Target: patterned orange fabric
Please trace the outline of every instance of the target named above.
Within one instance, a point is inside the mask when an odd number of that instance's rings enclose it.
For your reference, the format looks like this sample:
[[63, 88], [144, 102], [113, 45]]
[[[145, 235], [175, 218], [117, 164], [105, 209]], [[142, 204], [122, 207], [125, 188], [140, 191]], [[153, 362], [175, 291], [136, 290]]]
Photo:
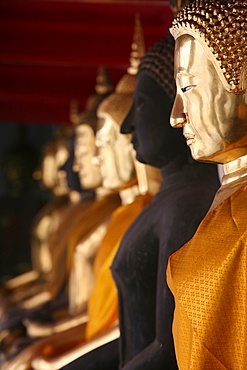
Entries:
[[175, 310], [173, 328], [175, 347], [179, 370], [245, 370], [247, 366], [247, 301], [246, 297], [247, 279], [247, 185], [245, 185], [224, 201], [204, 218], [192, 239], [184, 246], [170, 257], [167, 272], [167, 280], [175, 299]]

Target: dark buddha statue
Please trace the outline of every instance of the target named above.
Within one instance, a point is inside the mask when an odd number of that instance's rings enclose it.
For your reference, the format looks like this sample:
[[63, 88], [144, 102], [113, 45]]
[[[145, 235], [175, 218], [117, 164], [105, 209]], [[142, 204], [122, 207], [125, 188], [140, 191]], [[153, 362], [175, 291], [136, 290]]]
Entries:
[[172, 334], [172, 322], [174, 307], [173, 297], [166, 283], [165, 271], [169, 255], [181, 247], [195, 232], [199, 223], [207, 212], [219, 183], [216, 166], [197, 163], [190, 157], [181, 131], [170, 129], [169, 118], [175, 91], [173, 76], [173, 52], [174, 44], [172, 37], [168, 36], [151, 47], [142, 59], [139, 68], [132, 106], [121, 127], [121, 133], [132, 134], [132, 141], [138, 161], [161, 168], [163, 180], [159, 191], [152, 201], [136, 219], [125, 234], [115, 257], [112, 267], [112, 272], [118, 289], [120, 332], [120, 368], [125, 370], [166, 369], [173, 370], [177, 369]]

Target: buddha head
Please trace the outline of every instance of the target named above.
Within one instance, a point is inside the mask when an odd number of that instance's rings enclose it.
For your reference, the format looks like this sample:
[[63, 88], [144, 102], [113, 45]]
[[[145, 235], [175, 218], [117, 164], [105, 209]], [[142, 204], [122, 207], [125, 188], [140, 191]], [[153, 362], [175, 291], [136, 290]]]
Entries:
[[75, 156], [73, 169], [78, 173], [81, 185], [84, 189], [95, 189], [101, 185], [102, 181], [100, 170], [98, 165], [95, 161], [96, 150], [95, 137], [97, 125], [97, 109], [99, 105], [113, 90], [113, 85], [110, 79], [110, 77], [107, 71], [104, 67], [100, 67], [97, 74], [95, 90], [96, 94], [90, 96], [86, 103], [85, 110], [81, 113], [77, 102], [73, 102], [71, 109], [71, 120], [74, 124], [75, 128], [75, 141], [74, 154]]
[[97, 157], [102, 177], [102, 184], [105, 189], [121, 189], [123, 185], [130, 182], [134, 176], [134, 165], [132, 151], [132, 146], [130, 140], [130, 138], [120, 133], [120, 125], [107, 111], [107, 106], [105, 106], [100, 108], [99, 113], [99, 128], [96, 135], [96, 145], [98, 149], [98, 153]]
[[42, 186], [46, 189], [52, 191], [56, 195], [60, 195], [67, 194], [69, 190], [65, 171], [62, 168], [68, 159], [69, 155], [68, 141], [71, 134], [71, 127], [61, 127], [55, 134], [54, 138], [49, 141], [43, 146], [42, 151], [42, 156], [40, 170], [35, 172], [36, 179], [40, 178]]
[[[42, 157], [39, 175], [41, 181], [42, 187], [55, 193], [58, 191], [60, 194], [61, 186], [60, 187], [62, 181], [63, 183], [62, 189], [65, 187], [64, 181], [65, 182], [64, 176], [60, 176], [59, 171], [59, 167], [63, 165], [67, 159], [67, 155], [68, 153], [66, 147], [62, 145], [57, 146], [59, 145], [55, 140], [51, 140], [45, 144], [42, 149]], [[38, 179], [37, 170], [35, 173], [35, 178]]]
[[136, 152], [136, 157], [140, 162], [160, 168], [165, 165], [178, 154], [186, 151], [186, 147], [182, 132], [178, 132], [172, 129], [169, 123], [169, 119], [175, 94], [175, 87], [173, 67], [174, 41], [170, 35], [152, 45], [142, 58], [139, 66], [136, 85], [132, 100], [132, 106], [121, 127], [121, 132], [126, 134], [128, 133], [132, 134], [132, 140], [133, 146]]
[[131, 106], [133, 93], [136, 83], [136, 75], [140, 59], [144, 52], [144, 43], [139, 16], [136, 16], [136, 20], [135, 29], [132, 46], [132, 50], [130, 58], [130, 65], [127, 71], [120, 80], [117, 85], [114, 92], [101, 103], [97, 111], [98, 121], [98, 128], [96, 136], [96, 143], [98, 150], [98, 154], [99, 166], [101, 170], [103, 182], [103, 187], [110, 189], [120, 189], [131, 181], [135, 176], [135, 171], [133, 157], [133, 148], [130, 140], [130, 136], [121, 134], [120, 127]]
[[68, 187], [71, 192], [83, 193], [86, 191], [81, 186], [79, 179], [78, 172], [73, 171], [74, 157], [75, 137], [75, 135], [73, 131], [72, 133], [68, 140], [67, 146], [68, 154], [67, 159], [64, 164], [60, 167], [60, 171], [58, 172], [62, 173], [63, 172], [64, 177]]
[[226, 1], [222, 0], [197, 0], [180, 11], [174, 21], [170, 30], [175, 40], [174, 72], [177, 88], [177, 92], [170, 120], [172, 127], [183, 127], [183, 132], [194, 159], [202, 161], [221, 163], [227, 163], [247, 154], [247, 21], [247, 3], [237, 0]]

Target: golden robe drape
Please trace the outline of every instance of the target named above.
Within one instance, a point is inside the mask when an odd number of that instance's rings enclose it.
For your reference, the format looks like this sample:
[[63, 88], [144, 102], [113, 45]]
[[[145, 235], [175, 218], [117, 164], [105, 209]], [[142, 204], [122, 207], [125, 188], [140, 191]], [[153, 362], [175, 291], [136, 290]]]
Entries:
[[152, 197], [149, 193], [144, 195], [140, 195], [135, 199], [133, 203], [121, 206], [114, 212], [108, 227], [107, 233], [103, 241], [96, 259], [96, 282], [88, 304], [88, 315], [89, 319], [86, 330], [86, 339], [88, 340], [109, 328], [118, 318], [118, 305], [117, 290], [111, 272], [110, 267], [116, 253], [121, 240], [126, 230], [142, 210], [151, 202]]
[[245, 185], [224, 201], [204, 218], [192, 239], [184, 246], [170, 257], [167, 270], [167, 280], [175, 299], [175, 308], [173, 328], [175, 347], [179, 370], [247, 370], [247, 301], [246, 297], [247, 263], [247, 185]]

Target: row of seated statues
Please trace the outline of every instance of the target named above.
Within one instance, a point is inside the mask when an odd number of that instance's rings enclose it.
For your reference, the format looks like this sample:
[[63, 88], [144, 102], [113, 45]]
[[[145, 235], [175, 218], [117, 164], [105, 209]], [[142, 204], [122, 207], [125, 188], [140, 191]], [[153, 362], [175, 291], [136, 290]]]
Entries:
[[51, 141], [44, 146], [40, 170], [40, 178], [44, 186], [53, 192], [53, 197], [33, 219], [31, 238], [33, 263], [31, 271], [7, 281], [0, 289], [0, 365], [3, 370], [85, 369], [90, 370], [245, 370], [247, 366], [246, 250], [247, 244], [246, 203], [247, 133], [247, 4], [238, 0], [170, 1], [174, 16], [169, 35], [158, 41], [146, 51], [140, 19], [137, 15], [129, 68], [114, 88], [106, 68], [100, 66], [96, 79], [95, 94], [89, 97], [83, 111], [77, 102], [71, 104], [71, 124], [60, 129]]

